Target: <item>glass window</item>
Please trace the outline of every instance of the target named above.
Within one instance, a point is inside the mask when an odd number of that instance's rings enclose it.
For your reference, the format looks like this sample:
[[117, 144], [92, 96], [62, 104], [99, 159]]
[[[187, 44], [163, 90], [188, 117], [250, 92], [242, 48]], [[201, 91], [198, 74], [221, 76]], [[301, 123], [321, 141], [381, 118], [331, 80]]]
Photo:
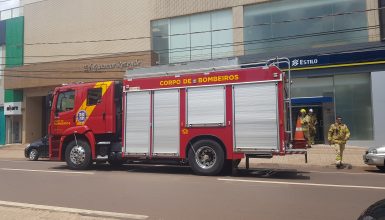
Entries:
[[226, 10], [223, 10], [196, 14], [192, 15], [153, 21], [151, 22], [152, 38], [152, 45], [153, 51], [159, 56], [159, 64], [164, 64], [216, 58], [232, 56], [233, 54], [233, 32], [232, 28], [233, 24], [232, 12], [231, 8]]
[[90, 106], [95, 105], [100, 103], [102, 99], [102, 88], [91, 88], [93, 89], [88, 89], [87, 96], [87, 106]]
[[169, 32], [169, 20], [167, 19], [163, 19], [161, 20], [153, 21], [152, 24], [152, 46], [153, 50], [157, 53], [158, 57], [159, 63], [164, 64], [169, 63], [169, 57], [168, 53], [169, 43], [169, 36], [168, 38]]
[[291, 93], [292, 91], [292, 97], [317, 97], [321, 96], [326, 97], [333, 97], [333, 77], [320, 77], [314, 78], [316, 77], [312, 78], [295, 78], [291, 81], [293, 81], [292, 88]]
[[292, 97], [298, 98], [303, 97], [333, 97], [333, 105], [329, 107], [335, 106], [335, 112], [330, 119], [324, 118], [324, 126], [328, 127], [330, 123], [334, 123], [334, 116], [338, 115], [342, 116], [344, 121], [348, 126], [351, 132], [351, 140], [373, 140], [373, 116], [372, 107], [371, 84], [370, 73], [362, 73], [358, 74], [335, 75], [328, 77], [300, 78], [294, 78], [292, 86]]
[[12, 18], [12, 10], [5, 10], [0, 12], [1, 14], [1, 20], [4, 20]]
[[217, 11], [212, 13], [212, 46], [213, 44], [212, 53], [212, 58], [228, 57], [233, 56], [233, 28], [232, 30], [233, 25], [232, 12], [231, 10], [225, 10], [221, 11]]
[[364, 74], [358, 74], [340, 75], [336, 75], [334, 79], [335, 81], [335, 94], [336, 114], [342, 116], [344, 121], [348, 126], [350, 130], [352, 140], [373, 140], [373, 128], [372, 105], [370, 75], [371, 74], [368, 73]]
[[202, 14], [192, 15], [190, 20], [191, 24], [191, 57], [193, 57], [200, 60], [206, 59], [210, 59], [211, 57], [212, 50], [211, 49], [212, 42], [211, 35], [211, 17], [210, 13], [204, 13], [206, 14]]
[[339, 44], [344, 44], [358, 42], [368, 42], [368, 25], [366, 9], [366, 1], [358, 0], [320, 0], [316, 1], [298, 0], [292, 0], [289, 5], [289, 1], [277, 1], [247, 6], [244, 9], [244, 32], [245, 54], [261, 53], [268, 51], [281, 50], [283, 47], [296, 49], [300, 48], [321, 47]]
[[67, 92], [63, 92], [58, 95], [58, 98], [56, 107], [56, 111], [58, 112], [62, 112], [69, 111], [73, 110], [74, 106], [74, 104], [75, 92], [73, 91], [65, 91]]
[[169, 54], [170, 63], [182, 62], [188, 60], [190, 60], [190, 36], [189, 31], [190, 33], [189, 17], [179, 17], [170, 20], [170, 43], [169, 41], [170, 49]]

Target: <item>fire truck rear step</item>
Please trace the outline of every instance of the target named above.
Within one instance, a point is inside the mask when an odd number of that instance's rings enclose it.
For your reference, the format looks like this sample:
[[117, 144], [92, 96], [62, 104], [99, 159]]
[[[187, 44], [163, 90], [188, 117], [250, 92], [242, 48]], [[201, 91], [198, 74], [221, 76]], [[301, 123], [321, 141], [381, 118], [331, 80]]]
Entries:
[[246, 169], [249, 169], [249, 159], [252, 158], [265, 158], [269, 159], [273, 157], [273, 153], [271, 152], [255, 152], [251, 153], [245, 153], [246, 163], [245, 161], [246, 165]]
[[304, 154], [305, 158], [305, 163], [307, 163], [308, 162], [307, 151], [306, 149], [287, 149], [286, 152], [286, 154]]
[[[247, 171], [249, 168], [249, 159], [252, 158], [264, 158], [269, 159], [273, 157], [273, 153], [271, 152], [255, 152], [249, 153], [245, 152], [245, 158], [246, 160], [245, 163]], [[305, 163], [309, 162], [308, 161], [307, 154], [307, 150], [305, 149], [289, 149], [285, 151], [287, 155], [288, 154], [304, 154], [305, 158]]]

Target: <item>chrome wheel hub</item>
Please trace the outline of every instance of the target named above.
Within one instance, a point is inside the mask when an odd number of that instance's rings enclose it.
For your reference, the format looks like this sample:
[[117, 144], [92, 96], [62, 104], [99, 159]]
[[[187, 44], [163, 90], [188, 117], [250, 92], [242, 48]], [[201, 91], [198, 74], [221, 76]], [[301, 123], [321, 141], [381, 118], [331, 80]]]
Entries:
[[77, 165], [82, 164], [85, 160], [85, 149], [81, 146], [75, 146], [71, 149], [70, 154], [70, 159], [72, 163]]
[[32, 150], [29, 155], [29, 159], [32, 160], [36, 158], [37, 154], [36, 150]]
[[195, 158], [198, 165], [200, 167], [204, 169], [208, 169], [214, 166], [216, 162], [217, 158], [216, 151], [215, 153], [214, 149], [209, 146], [203, 146], [198, 149], [195, 154]]

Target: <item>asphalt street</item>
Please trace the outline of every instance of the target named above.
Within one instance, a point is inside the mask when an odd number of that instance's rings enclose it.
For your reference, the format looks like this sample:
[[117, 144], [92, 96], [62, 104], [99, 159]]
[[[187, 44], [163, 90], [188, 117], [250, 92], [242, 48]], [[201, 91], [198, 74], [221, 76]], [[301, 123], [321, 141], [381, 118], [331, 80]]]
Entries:
[[[76, 209], [100, 211], [112, 213], [122, 213], [135, 219], [168, 219], [172, 220], [191, 219], [317, 219], [356, 219], [364, 209], [373, 203], [385, 197], [385, 174], [373, 169], [348, 169], [338, 170], [330, 168], [300, 168], [296, 169], [272, 168], [260, 168], [247, 171], [241, 170], [234, 176], [223, 176], [207, 177], [194, 175], [188, 167], [156, 165], [129, 164], [117, 169], [112, 168], [106, 164], [95, 165], [92, 169], [84, 171], [77, 171], [69, 170], [64, 162], [38, 161], [29, 161], [18, 159], [12, 160], [0, 160], [0, 203], [12, 202], [53, 207], [64, 207], [70, 209]], [[120, 217], [126, 219], [130, 219], [130, 217]]]

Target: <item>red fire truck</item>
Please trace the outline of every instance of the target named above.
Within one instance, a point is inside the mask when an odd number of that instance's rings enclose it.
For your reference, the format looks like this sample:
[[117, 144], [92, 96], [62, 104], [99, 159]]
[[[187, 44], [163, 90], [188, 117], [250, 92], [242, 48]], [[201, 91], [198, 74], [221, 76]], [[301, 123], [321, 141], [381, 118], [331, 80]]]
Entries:
[[270, 158], [274, 155], [281, 155], [297, 153], [306, 153], [306, 150], [294, 149], [291, 141], [290, 97], [289, 74], [283, 72], [271, 62], [265, 65], [243, 68], [237, 67], [207, 70], [195, 72], [181, 71], [152, 74], [128, 74], [123, 81], [113, 81], [73, 84], [59, 87], [54, 90], [49, 129], [49, 155], [52, 160], [65, 160], [71, 169], [85, 169], [100, 158], [107, 159], [113, 165], [129, 161], [172, 161], [183, 164], [189, 164], [194, 172], [201, 175], [215, 175], [226, 169], [236, 167], [242, 158], [246, 158], [247, 168], [250, 157], [264, 157]]

